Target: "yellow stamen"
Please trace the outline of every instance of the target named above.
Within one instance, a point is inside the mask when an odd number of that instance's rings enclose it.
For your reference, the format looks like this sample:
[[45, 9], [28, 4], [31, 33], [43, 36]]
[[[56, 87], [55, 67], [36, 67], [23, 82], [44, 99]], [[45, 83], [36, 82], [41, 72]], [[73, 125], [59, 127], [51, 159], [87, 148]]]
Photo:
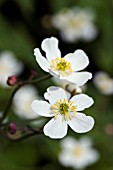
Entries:
[[72, 70], [70, 62], [68, 62], [63, 58], [59, 58], [57, 57], [56, 59], [51, 61], [51, 69], [55, 71], [59, 71], [62, 76], [64, 76], [68, 75], [72, 73]]
[[73, 155], [79, 157], [83, 154], [83, 148], [79, 147], [75, 148], [74, 149], [72, 152]]
[[53, 105], [52, 106], [52, 113], [53, 111], [56, 115], [55, 114], [55, 118], [60, 114], [64, 115], [64, 117], [66, 120], [69, 119], [71, 120], [74, 115], [75, 115], [77, 108], [78, 107], [74, 106], [72, 101], [69, 101], [69, 102], [65, 99], [63, 100], [61, 99], [58, 101]]

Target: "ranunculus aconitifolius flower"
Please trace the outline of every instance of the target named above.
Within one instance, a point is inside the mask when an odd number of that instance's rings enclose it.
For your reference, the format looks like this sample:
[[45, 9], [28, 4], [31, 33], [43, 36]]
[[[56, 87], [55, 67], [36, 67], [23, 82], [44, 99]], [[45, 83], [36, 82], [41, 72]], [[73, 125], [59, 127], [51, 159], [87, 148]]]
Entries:
[[89, 165], [94, 163], [98, 160], [99, 156], [99, 154], [97, 150], [92, 148], [92, 142], [91, 138], [87, 137], [83, 137], [78, 140], [72, 137], [67, 137], [61, 141], [61, 152], [59, 154], [59, 159], [60, 163], [66, 167], [71, 167], [75, 169], [83, 169], [87, 167]]
[[79, 40], [90, 41], [92, 41], [97, 35], [97, 29], [94, 23], [95, 18], [95, 14], [93, 10], [89, 9], [84, 9], [77, 7], [73, 8], [67, 9], [63, 9], [59, 12], [52, 16], [52, 22], [51, 22], [53, 26], [59, 30], [60, 32], [61, 37], [64, 41], [73, 43]]
[[83, 50], [77, 50], [73, 53], [70, 53], [61, 58], [61, 53], [58, 47], [58, 41], [56, 38], [52, 37], [50, 38], [48, 38], [44, 39], [41, 46], [43, 51], [46, 53], [46, 58], [42, 56], [41, 52], [40, 52], [39, 48], [35, 48], [34, 51], [34, 55], [36, 56], [36, 60], [41, 68], [46, 72], [47, 72], [56, 77], [63, 80], [67, 80], [69, 82], [76, 84], [77, 86], [81, 86], [85, 84], [88, 80], [92, 78], [92, 74], [88, 72], [84, 71], [80, 71], [87, 67], [89, 63], [89, 60], [87, 56]]
[[68, 126], [69, 125], [75, 132], [80, 133], [84, 133], [89, 131], [93, 128], [94, 124], [94, 120], [92, 117], [88, 116], [87, 116], [83, 113], [82, 113], [78, 111], [82, 111], [86, 108], [90, 107], [94, 102], [92, 98], [84, 94], [80, 94], [75, 96], [70, 99], [68, 98], [67, 94], [64, 89], [57, 87], [53, 86], [48, 88], [46, 93], [44, 95], [45, 99], [49, 101], [49, 103], [45, 101], [37, 100], [33, 101], [31, 106], [34, 112], [39, 115], [41, 116], [48, 117], [53, 117], [44, 127], [44, 133], [45, 135], [50, 137], [51, 138], [62, 138], [67, 134]]

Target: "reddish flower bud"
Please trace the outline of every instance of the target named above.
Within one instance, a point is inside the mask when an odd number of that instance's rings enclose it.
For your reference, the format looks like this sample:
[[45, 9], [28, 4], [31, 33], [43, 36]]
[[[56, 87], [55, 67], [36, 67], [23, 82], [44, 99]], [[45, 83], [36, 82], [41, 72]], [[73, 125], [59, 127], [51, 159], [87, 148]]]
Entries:
[[9, 86], [13, 86], [16, 85], [17, 81], [17, 77], [15, 75], [8, 77], [7, 82], [7, 83]]
[[106, 134], [112, 136], [113, 134], [113, 124], [107, 124], [105, 128], [105, 130]]
[[31, 76], [32, 78], [37, 77], [38, 73], [34, 70], [31, 70]]
[[14, 122], [10, 124], [9, 127], [9, 133], [11, 134], [15, 134], [17, 130], [16, 122], [15, 124]]

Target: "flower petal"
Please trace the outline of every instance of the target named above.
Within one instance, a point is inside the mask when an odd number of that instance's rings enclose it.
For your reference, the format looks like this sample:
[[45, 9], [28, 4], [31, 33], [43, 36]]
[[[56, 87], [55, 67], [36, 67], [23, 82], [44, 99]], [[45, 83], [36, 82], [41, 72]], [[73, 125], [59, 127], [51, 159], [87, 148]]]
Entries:
[[77, 50], [73, 53], [68, 54], [63, 58], [65, 58], [67, 62], [68, 60], [71, 64], [71, 68], [72, 66], [73, 71], [78, 71], [82, 70], [87, 67], [88, 63], [89, 65], [89, 61], [88, 57], [83, 50]]
[[69, 76], [67, 78], [68, 81], [74, 83], [78, 86], [81, 86], [85, 84], [88, 80], [92, 78], [92, 74], [88, 72], [76, 72], [74, 73], [73, 73]]
[[86, 136], [87, 137], [82, 137], [79, 142], [83, 147], [87, 148], [92, 147], [93, 142], [92, 139]]
[[80, 113], [76, 113], [75, 117], [70, 120], [68, 120], [68, 123], [69, 125], [75, 132], [80, 133], [84, 133], [89, 131], [93, 128], [94, 124], [94, 119], [92, 117], [88, 116], [84, 115], [86, 114]]
[[67, 127], [68, 129], [67, 123], [68, 122], [64, 121], [62, 116], [60, 116], [56, 118], [52, 118], [44, 127], [44, 133], [45, 135], [50, 137], [51, 138], [57, 139], [62, 138], [65, 136], [66, 136], [67, 132]]
[[46, 58], [43, 57], [39, 49], [37, 48], [34, 49], [34, 54], [36, 57], [36, 61], [37, 61], [39, 65], [44, 71], [49, 72], [48, 68], [50, 67], [49, 63]]
[[95, 85], [100, 91], [102, 93], [106, 95], [108, 95], [113, 94], [113, 79], [105, 72], [100, 71], [96, 73], [94, 77], [94, 80], [93, 81]]
[[71, 98], [71, 100], [74, 104], [75, 105], [77, 106], [77, 111], [81, 111], [85, 109], [86, 108], [90, 107], [94, 102], [92, 98], [87, 95], [83, 94], [78, 94], [80, 95], [77, 95]]
[[41, 47], [42, 47], [43, 51], [45, 51], [46, 55], [46, 57], [48, 60], [49, 61], [50, 61], [58, 57], [60, 58], [61, 57], [61, 53], [59, 49], [58, 48], [58, 42], [57, 38], [53, 37], [49, 38], [47, 38], [43, 40]]
[[61, 141], [60, 145], [62, 146], [60, 147], [64, 149], [62, 150], [69, 151], [75, 147], [75, 145], [79, 144], [78, 143], [78, 141], [74, 138], [70, 136], [65, 138]]
[[54, 116], [55, 115], [51, 113], [51, 106], [48, 102], [44, 101], [42, 101], [34, 100], [31, 105], [31, 107], [35, 113], [41, 116], [50, 117]]
[[87, 42], [92, 40], [95, 39], [98, 33], [97, 29], [94, 25], [90, 23], [91, 24], [87, 24], [87, 27], [84, 27], [84, 31], [82, 33], [82, 37], [86, 42], [87, 40]]
[[[75, 170], [76, 166], [75, 168], [73, 164], [73, 158], [75, 158], [71, 152], [71, 151], [69, 148], [68, 151], [64, 149], [59, 153], [59, 158], [58, 156], [59, 160], [59, 161], [64, 167], [74, 167]], [[66, 169], [68, 168], [64, 168]], [[75, 160], [74, 161], [75, 163]]]
[[60, 31], [60, 35], [62, 39], [66, 42], [71, 42], [69, 43], [77, 42], [79, 40], [80, 34], [77, 30], [75, 33], [75, 30], [69, 29], [64, 29]]
[[52, 71], [50, 68], [49, 70], [50, 74], [54, 77], [59, 78], [59, 72], [57, 71]]
[[65, 90], [61, 88], [54, 86], [52, 86], [48, 88], [46, 93], [44, 95], [45, 99], [49, 101], [52, 106], [54, 104], [61, 99], [64, 100], [64, 99], [68, 100]]

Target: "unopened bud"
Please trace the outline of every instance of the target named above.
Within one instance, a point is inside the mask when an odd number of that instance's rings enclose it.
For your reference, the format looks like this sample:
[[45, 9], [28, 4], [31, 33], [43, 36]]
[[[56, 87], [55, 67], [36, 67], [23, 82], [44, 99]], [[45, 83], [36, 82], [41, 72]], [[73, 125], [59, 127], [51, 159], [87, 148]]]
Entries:
[[42, 19], [41, 21], [43, 26], [48, 29], [52, 27], [52, 19], [50, 15], [45, 15]]
[[113, 134], [113, 124], [108, 124], [107, 126], [106, 124], [105, 130], [106, 134], [112, 136]]
[[17, 81], [17, 77], [15, 75], [8, 77], [7, 82], [7, 83], [9, 86], [13, 86], [16, 85]]
[[73, 95], [79, 94], [82, 93], [82, 89], [79, 87], [73, 84], [67, 84], [66, 86], [66, 90], [69, 92]]
[[9, 133], [11, 134], [15, 134], [17, 130], [17, 128], [16, 123], [11, 123], [9, 126]]
[[31, 70], [31, 77], [33, 78], [38, 76], [38, 74], [35, 70]]

